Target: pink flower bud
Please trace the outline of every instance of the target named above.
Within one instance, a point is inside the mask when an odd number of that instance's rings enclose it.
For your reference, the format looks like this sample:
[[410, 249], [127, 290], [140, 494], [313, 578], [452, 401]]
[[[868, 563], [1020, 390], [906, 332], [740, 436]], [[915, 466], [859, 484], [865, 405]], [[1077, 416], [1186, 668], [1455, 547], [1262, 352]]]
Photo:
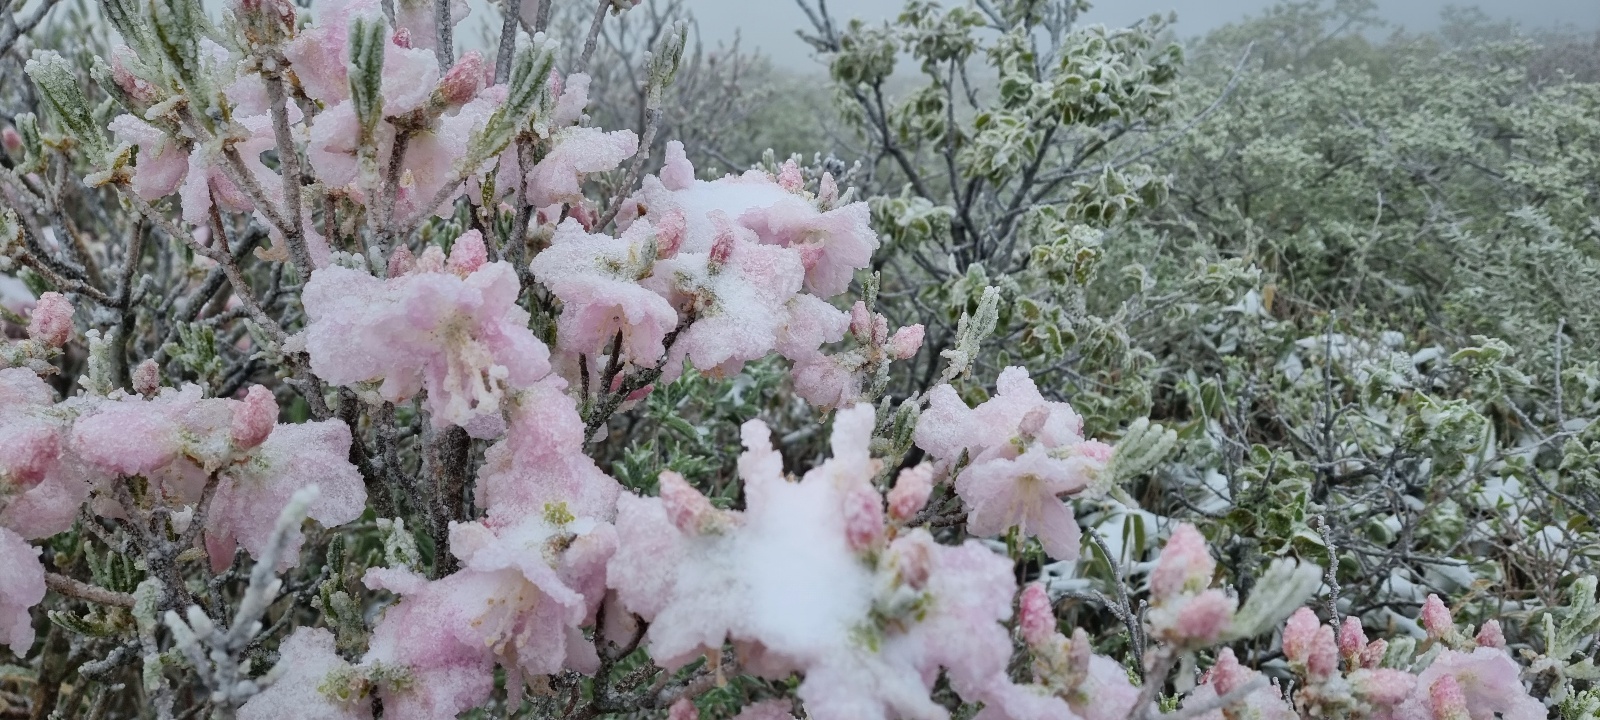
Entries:
[[1082, 681], [1088, 677], [1093, 657], [1093, 646], [1085, 630], [1081, 628], [1074, 628], [1069, 643], [1067, 658], [1067, 677], [1074, 680], [1074, 685], [1081, 685]]
[[1115, 451], [1114, 447], [1103, 442], [1092, 440], [1088, 440], [1073, 446], [1073, 453], [1080, 457], [1086, 458], [1102, 465], [1109, 462], [1113, 456]]
[[458, 107], [472, 100], [482, 88], [485, 75], [485, 62], [481, 54], [476, 50], [465, 53], [440, 81], [437, 90], [440, 99], [449, 107]]
[[831, 173], [824, 172], [819, 183], [819, 189], [818, 198], [824, 206], [831, 205], [839, 198], [839, 192], [836, 182]]
[[[0, 467], [5, 470], [4, 476], [21, 489], [30, 488], [38, 484], [55, 464], [60, 454], [60, 438], [56, 432], [46, 425], [23, 424], [9, 433], [4, 442], [0, 444]], [[5, 489], [7, 483], [0, 481], [0, 489]]]
[[415, 272], [421, 273], [438, 272], [443, 272], [447, 265], [445, 255], [442, 249], [436, 245], [430, 244], [416, 261]]
[[716, 232], [710, 252], [709, 262], [713, 268], [719, 268], [727, 262], [734, 248], [736, 237], [735, 232], [726, 214], [720, 211], [715, 211], [710, 216], [716, 228]]
[[0, 144], [7, 152], [16, 153], [21, 151], [22, 147], [22, 138], [15, 128], [11, 127], [7, 127], [0, 131]]
[[400, 48], [409, 49], [412, 47], [411, 31], [403, 26], [395, 31], [392, 37], [393, 44]]
[[592, 231], [599, 218], [597, 210], [591, 207], [586, 203], [582, 202], [574, 205], [569, 209], [568, 216], [578, 221], [585, 231]]
[[1039, 405], [1029, 410], [1023, 417], [1018, 426], [1017, 432], [1021, 436], [1029, 438], [1036, 437], [1044, 427], [1050, 416], [1050, 410], [1047, 406]]
[[634, 402], [642, 399], [648, 396], [654, 389], [654, 384], [650, 384], [631, 392], [625, 397], [624, 402]]
[[657, 220], [655, 224], [657, 248], [657, 258], [666, 259], [675, 256], [685, 240], [687, 229], [686, 217], [681, 209], [674, 208]]
[[1471, 715], [1467, 706], [1466, 698], [1455, 676], [1446, 674], [1435, 680], [1429, 690], [1429, 699], [1431, 707], [1432, 720], [1471, 720]]
[[1450, 611], [1435, 594], [1429, 594], [1420, 612], [1420, 619], [1430, 639], [1438, 640], [1447, 636], [1454, 630], [1454, 623]]
[[234, 408], [231, 426], [231, 438], [237, 449], [244, 450], [256, 447], [266, 440], [276, 426], [279, 408], [271, 391], [260, 385], [254, 385], [248, 391], [243, 401]]
[[1224, 696], [1241, 687], [1253, 679], [1255, 673], [1239, 663], [1231, 648], [1223, 648], [1218, 654], [1216, 662], [1208, 672], [1209, 680], [1218, 696]]
[[1354, 614], [1346, 617], [1341, 627], [1338, 637], [1339, 652], [1349, 665], [1354, 666], [1358, 664], [1361, 651], [1366, 647], [1367, 641], [1361, 621]]
[[1056, 617], [1045, 587], [1042, 583], [1035, 582], [1027, 585], [1023, 590], [1019, 600], [1018, 627], [1025, 642], [1032, 647], [1039, 647], [1048, 641], [1057, 631]]
[[1312, 652], [1312, 648], [1320, 622], [1313, 611], [1303, 607], [1294, 612], [1287, 621], [1282, 636], [1282, 649], [1285, 657], [1290, 663], [1303, 664], [1307, 662]]
[[916, 355], [924, 341], [925, 329], [921, 323], [899, 328], [888, 341], [888, 348], [892, 358], [898, 360], [906, 360]]
[[899, 473], [895, 486], [888, 492], [889, 514], [895, 521], [904, 522], [909, 520], [922, 510], [931, 494], [933, 486], [933, 467], [930, 463], [924, 462], [914, 467], [903, 470]]
[[1320, 625], [1315, 633], [1307, 662], [1308, 676], [1317, 681], [1323, 681], [1333, 676], [1338, 668], [1338, 648], [1332, 627], [1325, 625]]
[[873, 320], [871, 340], [873, 345], [881, 347], [887, 343], [889, 338], [887, 318], [881, 314], [873, 314]]
[[1506, 649], [1506, 641], [1501, 626], [1497, 620], [1491, 619], [1484, 622], [1475, 637], [1475, 641], [1478, 646], [1502, 649]]
[[681, 474], [671, 471], [663, 471], [659, 477], [659, 490], [660, 498], [672, 523], [681, 531], [690, 535], [699, 535], [716, 513], [716, 509], [704, 495], [685, 480]]
[[63, 346], [72, 337], [73, 329], [72, 321], [74, 309], [66, 297], [56, 292], [45, 292], [39, 298], [32, 312], [28, 327], [29, 337], [48, 346], [58, 348]]
[[1204, 537], [1191, 525], [1185, 523], [1177, 526], [1164, 548], [1150, 577], [1150, 586], [1152, 594], [1157, 601], [1164, 601], [1185, 591], [1201, 589], [1209, 586], [1215, 565], [1209, 554]]
[[1360, 667], [1368, 669], [1379, 668], [1387, 652], [1387, 641], [1383, 639], [1376, 639], [1369, 643], [1360, 653]]
[[1238, 602], [1219, 590], [1207, 590], [1184, 601], [1178, 611], [1174, 630], [1177, 636], [1184, 640], [1205, 644], [1215, 641], [1230, 624]]
[[446, 266], [456, 273], [463, 276], [470, 274], [482, 266], [487, 262], [487, 251], [483, 237], [479, 230], [473, 229], [464, 233], [455, 240]]
[[159, 388], [159, 367], [153, 359], [146, 359], [137, 366], [132, 374], [132, 381], [135, 391], [144, 396], [153, 395]]
[[881, 497], [876, 490], [868, 486], [864, 485], [850, 490], [845, 496], [843, 509], [846, 537], [849, 544], [853, 550], [860, 552], [870, 549], [882, 539], [884, 532], [884, 521]]
[[408, 274], [416, 269], [416, 258], [408, 246], [399, 245], [391, 254], [387, 264], [387, 277], [396, 278]]
[[784, 189], [791, 192], [796, 192], [803, 188], [804, 180], [802, 172], [793, 160], [788, 160], [781, 167], [777, 179], [778, 184]]
[[860, 342], [864, 344], [870, 342], [872, 337], [873, 318], [863, 301], [856, 301], [852, 307], [850, 313], [851, 318], [849, 328], [852, 335]]
[[136, 75], [129, 67], [129, 61], [137, 57], [131, 48], [124, 45], [113, 49], [111, 61], [111, 69], [113, 81], [130, 99], [138, 103], [154, 103], [157, 99], [156, 88], [150, 83]]
[[930, 575], [932, 562], [928, 548], [923, 542], [898, 542], [895, 546], [899, 574], [901, 579], [912, 588], [919, 590], [925, 587]]
[[1366, 701], [1380, 708], [1388, 708], [1400, 704], [1410, 696], [1416, 684], [1416, 676], [1408, 672], [1392, 669], [1361, 669], [1350, 674], [1351, 684], [1356, 694]]
[[687, 697], [681, 697], [670, 707], [668, 720], [698, 720], [699, 716], [698, 710], [691, 700]]

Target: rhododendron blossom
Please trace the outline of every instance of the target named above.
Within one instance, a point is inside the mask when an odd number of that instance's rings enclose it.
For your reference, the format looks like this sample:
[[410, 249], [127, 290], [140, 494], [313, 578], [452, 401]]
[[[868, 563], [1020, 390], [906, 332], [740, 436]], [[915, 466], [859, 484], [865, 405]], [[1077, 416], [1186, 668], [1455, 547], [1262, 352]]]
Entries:
[[[1156, 45], [1164, 23], [1115, 31], [1070, 22], [1083, 2], [910, 3], [895, 27], [832, 23], [823, 4], [805, 4], [839, 98], [863, 100], [839, 157], [724, 152], [774, 96], [744, 93], [746, 56], [697, 48], [675, 2], [487, 3], [456, 0], [103, 1], [96, 16], [121, 43], [104, 59], [41, 49], [86, 27], [76, 15], [43, 25], [51, 1], [7, 23], [29, 84], [0, 94], [0, 666], [0, 716], [350, 720], [528, 717], [808, 720], [1479, 720], [1593, 716], [1600, 703], [1594, 667], [1597, 580], [1544, 571], [1550, 558], [1584, 569], [1585, 501], [1596, 387], [1584, 312], [1544, 329], [1554, 363], [1528, 363], [1494, 341], [1450, 352], [1383, 338], [1380, 363], [1344, 319], [1319, 337], [1284, 334], [1324, 312], [1316, 281], [1230, 251], [1177, 283], [1141, 257], [1171, 179], [1149, 172], [1185, 134], [1163, 134], [1179, 54]], [[1496, 215], [1543, 229], [1571, 223], [1572, 198]], [[931, 84], [885, 103], [898, 52], [915, 55]], [[1254, 360], [1198, 373], [1168, 361], [1197, 347]], [[1529, 139], [1541, 134], [1490, 101], [1487, 125]], [[989, 58], [998, 93], [965, 87], [977, 59]], [[1568, 606], [1522, 591], [1527, 577], [1556, 583]], [[1120, 256], [1136, 282], [1111, 282], [1095, 264]], [[1251, 396], [1256, 366], [1284, 369], [1265, 395]], [[1411, 523], [1423, 494], [1448, 521]], [[1328, 410], [1308, 433], [1303, 407]], [[1471, 303], [1423, 303], [1446, 316]], [[1531, 532], [1552, 511], [1570, 521]]]
[[1023, 535], [1038, 536], [1048, 556], [1059, 559], [1077, 558], [1081, 534], [1069, 501], [1061, 498], [1100, 492], [1096, 477], [1110, 458], [1111, 447], [1082, 438], [1082, 419], [1065, 403], [1044, 400], [1024, 368], [1012, 367], [1001, 372], [997, 394], [975, 408], [969, 408], [949, 384], [934, 388], [916, 429], [916, 444], [949, 468], [965, 453], [968, 463], [955, 479], [955, 489], [970, 508], [969, 525], [972, 533], [995, 536], [1015, 526]]
[[331, 265], [314, 272], [303, 296], [309, 322], [299, 341], [310, 354], [313, 372], [330, 382], [343, 385], [374, 383], [381, 398], [396, 403], [427, 390], [427, 406], [435, 428], [458, 424], [476, 437], [495, 437], [504, 430], [500, 405], [508, 390], [529, 386], [549, 372], [548, 349], [527, 329], [528, 313], [516, 305], [519, 283], [514, 270], [505, 262], [481, 263], [484, 255], [482, 236], [472, 230], [457, 239], [447, 261], [436, 246], [425, 251], [414, 269], [395, 278], [379, 279], [360, 271]]
[[36, 636], [28, 609], [43, 600], [45, 593], [44, 570], [38, 560], [39, 550], [28, 545], [24, 539], [5, 527], [0, 527], [0, 642], [11, 647], [13, 653], [20, 657], [27, 654]]
[[[652, 623], [647, 636], [652, 657], [671, 668], [729, 640], [744, 649], [746, 666], [759, 674], [781, 675], [799, 669], [807, 675], [798, 693], [816, 718], [946, 717], [946, 711], [928, 698], [930, 677], [943, 666], [957, 691], [970, 698], [984, 698], [1009, 685], [1003, 674], [1010, 643], [1000, 622], [1008, 618], [1013, 587], [1004, 561], [974, 542], [958, 547], [938, 545], [921, 529], [858, 551], [852, 545], [847, 502], [867, 484], [877, 462], [866, 452], [874, 415], [869, 406], [842, 410], [835, 424], [832, 458], [795, 483], [781, 477], [782, 460], [770, 445], [764, 424], [746, 423], [740, 469], [748, 499], [745, 511], [674, 511], [693, 499], [620, 497], [617, 523], [620, 542], [607, 577], [625, 607]], [[876, 562], [864, 562], [866, 550], [874, 550]]]

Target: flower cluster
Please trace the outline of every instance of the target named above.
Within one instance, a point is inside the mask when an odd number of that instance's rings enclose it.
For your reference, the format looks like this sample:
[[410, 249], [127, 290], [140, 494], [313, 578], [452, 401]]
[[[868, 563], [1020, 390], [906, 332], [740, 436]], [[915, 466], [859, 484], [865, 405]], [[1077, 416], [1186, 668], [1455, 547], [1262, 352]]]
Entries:
[[[356, 520], [366, 508], [365, 482], [348, 459], [352, 438], [349, 428], [337, 420], [279, 425], [279, 403], [263, 385], [251, 386], [241, 399], [205, 398], [200, 387], [160, 388], [149, 378], [156, 368], [145, 364], [134, 375], [146, 377], [139, 396], [118, 389], [105, 396], [82, 394], [57, 402], [54, 390], [29, 367], [0, 368], [0, 541], [7, 545], [1, 624], [19, 655], [32, 643], [33, 631], [26, 609], [42, 600], [44, 568], [24, 540], [50, 537], [71, 529], [82, 511], [186, 538], [202, 538], [215, 571], [230, 567], [240, 546], [252, 557], [264, 557], [277, 515], [297, 490], [315, 484], [322, 492], [309, 509], [311, 517], [329, 528]], [[35, 309], [30, 342], [59, 346], [72, 334], [72, 308], [57, 296], [45, 296]], [[294, 532], [278, 562], [281, 570], [299, 563], [300, 533]]]
[[[639, 66], [642, 128], [603, 129], [590, 114], [595, 49], [606, 19], [640, 3], [606, 0], [575, 25], [556, 3], [508, 0], [496, 56], [455, 52], [467, 2], [238, 0], [218, 23], [194, 0], [103, 2], [121, 42], [87, 89], [65, 56], [41, 50], [26, 65], [45, 115], [23, 113], [0, 139], [0, 269], [22, 279], [0, 290], [0, 642], [25, 661], [31, 716], [116, 716], [445, 720], [472, 715], [854, 720], [1122, 720], [1130, 718], [1432, 720], [1529, 720], [1584, 703], [1600, 616], [1593, 579], [1571, 583], [1569, 609], [1545, 615], [1542, 640], [1491, 619], [1464, 628], [1434, 594], [1421, 606], [1415, 638], [1365, 634], [1412, 620], [1340, 599], [1341, 555], [1326, 521], [1303, 512], [1343, 467], [1287, 468], [1317, 478], [1281, 516], [1242, 519], [1203, 507], [1200, 527], [1140, 506], [1160, 485], [1138, 487], [1180, 434], [1059, 385], [1066, 348], [1034, 372], [1018, 364], [1088, 317], [1081, 295], [1102, 249], [1087, 225], [1157, 201], [1157, 183], [1106, 170], [1069, 211], [1050, 198], [1080, 170], [1046, 167], [1060, 126], [1150, 116], [1162, 107], [1169, 64], [1137, 59], [1145, 34], [1075, 30], [1059, 67], [1041, 70], [1029, 53], [1040, 9], [943, 10], [914, 2], [901, 20], [924, 38], [907, 49], [954, 82], [977, 28], [993, 24], [1009, 108], [960, 133], [937, 94], [919, 93], [907, 108], [867, 107], [908, 187], [900, 201], [857, 200], [858, 168], [771, 158], [746, 171], [703, 180], [682, 143], [659, 138], [662, 98], [684, 52], [686, 28], [663, 25]], [[854, 95], [878, 86], [897, 51], [890, 34], [821, 22], [817, 39]], [[887, 255], [935, 235], [953, 278], [917, 289]], [[889, 132], [911, 148], [940, 133], [955, 206], [931, 206], [920, 159], [899, 154]], [[1215, 484], [1218, 497], [1278, 493], [1271, 451], [1237, 442], [1229, 460], [1273, 468]], [[1228, 567], [1268, 555], [1243, 522], [1294, 535], [1259, 572]], [[988, 283], [987, 261], [1004, 274], [1044, 273], [1066, 296], [1046, 302], [1012, 277]], [[1027, 180], [1014, 195], [1004, 188], [1012, 151], [1033, 142]], [[1180, 428], [1187, 444], [1222, 436], [1210, 407]], [[560, 52], [548, 29], [590, 27], [580, 51]], [[1358, 613], [1323, 624], [1305, 603], [1321, 592], [1331, 613]], [[1028, 345], [984, 361], [985, 341]], [[1097, 88], [1116, 66], [1142, 80]], [[0, 703], [20, 698], [7, 671]], [[914, 251], [931, 278], [945, 271]], [[1450, 422], [1447, 408], [1417, 422]]]
[[956, 472], [955, 488], [969, 509], [968, 527], [972, 533], [992, 537], [1015, 527], [1021, 535], [1037, 537], [1050, 557], [1063, 560], [1078, 558], [1081, 533], [1068, 497], [1096, 497], [1107, 489], [1097, 478], [1111, 457], [1112, 447], [1082, 437], [1082, 420], [1068, 404], [1044, 399], [1024, 368], [1009, 367], [1000, 374], [997, 394], [974, 408], [969, 408], [953, 387], [944, 384], [933, 389], [915, 431], [915, 443], [947, 469]]

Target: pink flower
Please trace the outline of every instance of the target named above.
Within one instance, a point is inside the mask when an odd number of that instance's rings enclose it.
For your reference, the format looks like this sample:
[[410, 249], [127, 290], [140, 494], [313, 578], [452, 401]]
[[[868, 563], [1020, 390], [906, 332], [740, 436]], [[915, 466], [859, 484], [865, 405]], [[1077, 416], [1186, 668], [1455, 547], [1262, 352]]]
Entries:
[[[364, 512], [367, 497], [364, 482], [358, 470], [347, 461], [352, 440], [349, 429], [339, 420], [277, 425], [248, 461], [231, 465], [219, 476], [219, 484], [206, 520], [206, 544], [214, 568], [221, 570], [231, 563], [236, 543], [246, 549], [253, 558], [259, 558], [266, 548], [279, 513], [298, 489], [315, 483], [321, 491], [309, 508], [309, 517], [329, 528], [354, 521]], [[296, 532], [279, 564], [281, 570], [298, 564], [302, 537]]]
[[997, 458], [972, 465], [958, 476], [954, 487], [969, 507], [968, 530], [977, 536], [995, 536], [1014, 526], [1025, 536], [1037, 536], [1050, 558], [1071, 559], [1078, 557], [1081, 534], [1071, 506], [1057, 496], [1078, 493], [1088, 485], [1088, 479], [1080, 464], [1051, 457], [1045, 450], [1035, 448], [1014, 459]]
[[493, 651], [474, 632], [472, 605], [480, 606], [488, 596], [483, 588], [467, 584], [483, 576], [453, 575], [432, 583], [406, 570], [372, 568], [363, 579], [371, 589], [385, 589], [404, 596], [400, 602], [386, 609], [374, 628], [362, 666], [383, 671], [378, 690], [386, 718], [395, 717], [404, 720], [437, 720], [451, 718], [488, 700], [495, 687]]
[[1096, 492], [1099, 473], [1105, 464], [1103, 446], [1089, 446], [1081, 437], [1082, 419], [1065, 403], [1045, 401], [1023, 368], [1004, 369], [998, 381], [998, 393], [975, 408], [969, 408], [947, 384], [933, 389], [913, 437], [918, 445], [947, 466], [966, 453], [970, 463], [955, 480], [955, 489], [970, 508], [969, 530], [979, 535], [998, 534], [1015, 525], [1028, 535], [1037, 535], [1051, 557], [1063, 560], [1078, 556], [1079, 531], [1070, 506], [1057, 496]]
[[487, 249], [482, 235], [479, 230], [473, 229], [464, 233], [453, 242], [446, 268], [460, 276], [465, 277], [475, 272], [487, 262]]
[[606, 131], [590, 127], [575, 127], [558, 132], [553, 139], [554, 144], [547, 155], [529, 170], [526, 177], [528, 200], [537, 208], [563, 203], [576, 204], [583, 200], [581, 183], [586, 175], [613, 170], [638, 151], [638, 137], [630, 130]]
[[718, 511], [700, 491], [688, 484], [681, 474], [670, 471], [662, 471], [659, 480], [659, 496], [669, 519], [679, 531], [689, 535], [697, 535], [712, 529], [716, 526]]
[[309, 97], [331, 104], [349, 97], [348, 71], [350, 26], [355, 17], [382, 18], [382, 10], [377, 0], [346, 0], [318, 6], [319, 13], [312, 24], [287, 44], [284, 53]]
[[1294, 612], [1289, 618], [1283, 631], [1282, 642], [1283, 655], [1292, 663], [1301, 664], [1308, 662], [1312, 652], [1320, 622], [1312, 610], [1302, 607]]
[[899, 360], [905, 360], [914, 356], [921, 347], [924, 339], [924, 327], [920, 323], [900, 328], [888, 341], [888, 350], [893, 358]]
[[683, 153], [681, 144], [669, 143], [667, 162], [660, 177], [647, 177], [638, 199], [652, 214], [677, 209], [684, 213], [689, 224], [685, 249], [691, 252], [707, 252], [717, 234], [710, 220], [720, 210], [734, 223], [753, 232], [762, 244], [776, 245], [794, 251], [804, 268], [806, 290], [826, 299], [847, 289], [855, 270], [867, 267], [879, 241], [869, 224], [870, 212], [863, 201], [823, 212], [804, 196], [783, 188], [775, 178], [760, 169], [710, 182], [694, 180], [694, 169]]
[[1338, 644], [1340, 654], [1350, 666], [1358, 666], [1360, 655], [1367, 645], [1367, 639], [1360, 619], [1354, 615], [1350, 615], [1345, 618], [1338, 635]]
[[46, 292], [40, 295], [29, 320], [28, 331], [30, 338], [49, 346], [57, 348], [62, 347], [72, 337], [74, 308], [64, 296], [56, 292]]
[[150, 407], [151, 403], [135, 399], [125, 399], [120, 402], [106, 402], [97, 412], [78, 419], [72, 430], [71, 442], [78, 455], [88, 461], [97, 471], [113, 476], [149, 475], [173, 462], [180, 450], [179, 427], [167, 414]]
[[911, 519], [925, 506], [932, 492], [933, 486], [933, 469], [931, 464], [923, 463], [914, 467], [901, 470], [895, 485], [887, 496], [890, 517], [897, 521], [903, 522]]
[[491, 519], [513, 520], [528, 515], [543, 515], [547, 506], [562, 504], [575, 516], [609, 520], [617, 504], [620, 486], [584, 453], [584, 426], [573, 399], [564, 394], [565, 381], [551, 376], [522, 392], [511, 412], [507, 435], [488, 449], [478, 477], [476, 500], [479, 507], [486, 508]]
[[248, 450], [261, 444], [271, 433], [276, 424], [279, 409], [275, 398], [270, 390], [260, 385], [253, 385], [249, 390], [242, 404], [234, 409], [231, 426], [231, 439], [239, 450]]
[[[1397, 717], [1429, 717], [1429, 711], [1437, 718], [1440, 712], [1454, 713], [1459, 711], [1454, 699], [1459, 692], [1467, 713], [1458, 717], [1462, 720], [1470, 716], [1471, 720], [1543, 720], [1547, 715], [1545, 705], [1527, 694], [1519, 678], [1521, 670], [1515, 661], [1501, 649], [1479, 647], [1469, 654], [1445, 648], [1426, 669], [1417, 675], [1416, 688], [1411, 697], [1397, 708]], [[1439, 683], [1446, 678], [1456, 686], [1456, 692], [1446, 692], [1441, 696]], [[1441, 689], [1450, 691], [1448, 683]], [[1445, 715], [1453, 720], [1457, 720], [1456, 716]]]
[[1182, 593], [1205, 589], [1210, 586], [1215, 564], [1209, 553], [1204, 537], [1191, 525], [1182, 522], [1172, 532], [1150, 576], [1150, 587], [1153, 596], [1158, 599], [1172, 598]]
[[84, 476], [85, 470], [75, 456], [65, 456], [67, 425], [55, 406], [53, 390], [30, 370], [22, 368], [0, 369], [0, 528], [7, 528], [26, 538], [44, 538], [72, 528], [79, 508], [91, 491]]
[[[373, 716], [370, 700], [346, 687], [340, 688], [340, 677], [355, 678], [355, 670], [336, 653], [334, 636], [324, 628], [299, 627], [279, 645], [279, 661], [275, 667], [276, 677], [270, 686], [247, 701], [237, 712], [238, 720], [274, 720], [291, 717], [307, 720], [368, 720]], [[341, 689], [350, 695], [341, 698]]]
[[703, 373], [726, 376], [738, 372], [745, 362], [761, 359], [776, 347], [780, 333], [788, 321], [788, 302], [799, 291], [804, 271], [794, 254], [781, 248], [758, 244], [747, 230], [726, 224], [725, 218], [723, 228], [734, 235], [725, 263], [713, 264], [710, 251], [689, 252], [689, 242], [675, 257], [659, 261], [653, 274], [644, 284], [668, 299], [681, 314], [693, 313], [694, 321], [680, 335], [668, 354], [664, 379], [676, 379], [686, 357]]
[[151, 359], [146, 359], [135, 368], [132, 374], [133, 387], [138, 394], [149, 396], [158, 390], [160, 382], [160, 373], [158, 365]]
[[1057, 634], [1056, 617], [1044, 585], [1040, 583], [1031, 583], [1024, 588], [1019, 600], [1019, 609], [1018, 626], [1025, 641], [1031, 646], [1039, 646]]
[[641, 367], [654, 367], [665, 353], [664, 338], [678, 324], [678, 314], [667, 299], [638, 283], [655, 270], [655, 237], [649, 222], [635, 222], [620, 238], [589, 234], [573, 219], [559, 225], [549, 247], [536, 256], [530, 266], [535, 277], [563, 302], [557, 328], [557, 344], [566, 351], [594, 356], [610, 351], [609, 345], [618, 332], [622, 333], [624, 358]]
[[177, 140], [166, 132], [133, 115], [121, 114], [111, 121], [109, 128], [118, 141], [135, 145], [139, 147], [131, 188], [142, 199], [155, 200], [171, 194], [182, 184], [189, 171], [188, 157]]
[[974, 542], [958, 547], [941, 546], [922, 530], [902, 534], [867, 563], [851, 543], [850, 498], [868, 493], [877, 464], [867, 450], [874, 423], [870, 405], [840, 411], [834, 426], [832, 459], [808, 472], [799, 483], [787, 481], [766, 427], [755, 420], [746, 424], [739, 470], [745, 484], [746, 510], [729, 513], [720, 533], [688, 534], [675, 527], [663, 500], [623, 495], [618, 502], [618, 550], [608, 566], [608, 580], [625, 607], [651, 623], [647, 635], [651, 656], [664, 667], [675, 668], [731, 639], [764, 674], [804, 673], [798, 693], [811, 717], [821, 720], [895, 717], [943, 717], [943, 710], [927, 696], [941, 667], [961, 697], [986, 701], [1009, 685], [1004, 674], [1011, 647], [1003, 621], [1010, 615], [1014, 587], [1009, 562]]
[[698, 720], [699, 716], [698, 710], [689, 698], [683, 697], [673, 703], [669, 710], [668, 720]]
[[1380, 666], [1387, 652], [1388, 644], [1386, 640], [1380, 638], [1372, 641], [1363, 649], [1360, 655], [1360, 667], [1369, 669], [1376, 668]]
[[308, 281], [303, 297], [309, 323], [298, 339], [310, 354], [312, 370], [332, 384], [346, 385], [379, 381], [378, 394], [390, 401], [401, 401], [426, 388], [433, 426], [460, 425], [475, 437], [493, 437], [504, 430], [500, 404], [508, 390], [528, 387], [549, 372], [548, 350], [527, 328], [529, 314], [515, 304], [520, 287], [514, 270], [504, 262], [484, 264], [465, 276], [420, 267], [414, 273], [383, 281], [361, 272], [335, 266], [318, 269]]
[[846, 538], [851, 548], [859, 552], [864, 552], [875, 546], [883, 539], [885, 528], [882, 496], [871, 485], [859, 484], [846, 493], [843, 505]]
[[1429, 689], [1429, 694], [1432, 720], [1470, 720], [1466, 697], [1453, 676], [1445, 675], [1435, 680]]
[[1430, 638], [1436, 640], [1444, 638], [1454, 632], [1454, 623], [1450, 612], [1437, 595], [1430, 593], [1422, 607], [1419, 617]]
[[[1229, 647], [1219, 651], [1217, 661], [1199, 686], [1182, 700], [1184, 707], [1205, 703], [1226, 695], [1258, 677], [1258, 673], [1240, 665]], [[1299, 720], [1300, 715], [1284, 699], [1275, 687], [1267, 686], [1252, 692], [1228, 707], [1227, 713], [1220, 709], [1196, 716], [1202, 720], [1220, 720], [1245, 717], [1263, 720]]]
[[1494, 648], [1504, 650], [1506, 646], [1506, 640], [1498, 620], [1491, 619], [1485, 621], [1474, 638], [1477, 646]]
[[1316, 681], [1326, 680], [1338, 671], [1338, 652], [1333, 629], [1326, 625], [1319, 625], [1312, 642], [1310, 654], [1306, 661], [1308, 677]]
[[20, 535], [0, 526], [0, 641], [10, 646], [12, 653], [21, 659], [31, 648], [35, 635], [28, 609], [43, 600], [46, 591], [43, 566], [38, 559], [41, 550], [29, 545]]
[[1231, 624], [1238, 600], [1219, 590], [1209, 589], [1163, 600], [1154, 604], [1149, 613], [1149, 623], [1153, 634], [1173, 644], [1189, 647], [1200, 647], [1214, 642]]
[[1354, 692], [1364, 700], [1380, 708], [1392, 708], [1406, 699], [1413, 691], [1416, 685], [1416, 677], [1410, 673], [1392, 669], [1363, 669], [1354, 670], [1347, 676]]
[[492, 650], [498, 662], [525, 677], [555, 674], [566, 668], [592, 674], [600, 663], [592, 642], [586, 641], [580, 627], [592, 619], [605, 593], [605, 567], [618, 542], [612, 526], [587, 517], [574, 517], [553, 506], [540, 515], [526, 517], [509, 525], [470, 523], [451, 525], [450, 549], [462, 560], [463, 570], [441, 581], [449, 586], [468, 625], [459, 632]]

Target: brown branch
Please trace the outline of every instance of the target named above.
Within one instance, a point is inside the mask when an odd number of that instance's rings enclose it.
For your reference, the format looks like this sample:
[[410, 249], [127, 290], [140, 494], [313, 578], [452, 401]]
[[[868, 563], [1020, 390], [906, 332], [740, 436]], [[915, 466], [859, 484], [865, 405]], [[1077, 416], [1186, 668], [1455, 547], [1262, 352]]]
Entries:
[[111, 590], [79, 581], [64, 575], [47, 572], [45, 576], [46, 586], [60, 594], [101, 604], [132, 609], [135, 601], [132, 595]]

